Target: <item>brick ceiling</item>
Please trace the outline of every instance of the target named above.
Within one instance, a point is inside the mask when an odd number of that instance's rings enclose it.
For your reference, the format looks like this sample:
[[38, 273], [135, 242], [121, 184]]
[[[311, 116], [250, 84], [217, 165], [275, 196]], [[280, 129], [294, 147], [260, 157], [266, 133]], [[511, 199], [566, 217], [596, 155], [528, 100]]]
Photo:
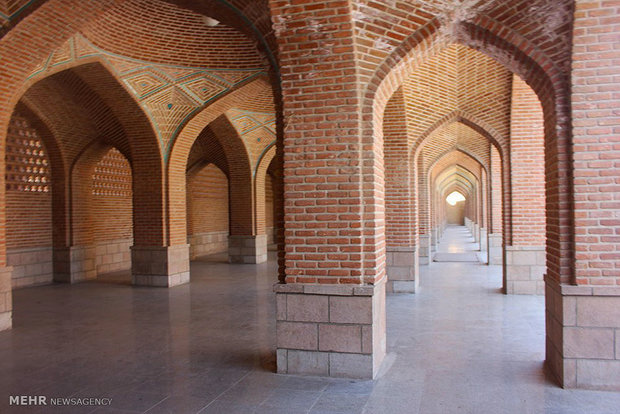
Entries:
[[539, 47], [562, 71], [567, 72], [570, 65], [570, 47], [572, 16], [572, 0], [563, 0], [550, 2], [546, 0], [522, 0], [506, 1], [466, 0], [457, 2], [452, 0], [428, 0], [388, 1], [361, 0], [353, 2], [352, 15], [355, 27], [357, 55], [362, 64], [361, 76], [362, 80], [370, 78], [379, 64], [405, 39], [434, 19], [444, 26], [444, 30], [449, 30], [447, 22], [458, 21], [476, 23], [483, 17], [493, 19]]

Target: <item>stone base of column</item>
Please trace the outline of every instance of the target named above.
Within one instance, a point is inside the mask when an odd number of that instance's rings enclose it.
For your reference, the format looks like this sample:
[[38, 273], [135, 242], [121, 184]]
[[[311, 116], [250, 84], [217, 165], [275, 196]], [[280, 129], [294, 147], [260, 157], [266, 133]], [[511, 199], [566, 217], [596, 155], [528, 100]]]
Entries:
[[432, 253], [436, 252], [439, 239], [439, 231], [436, 229], [432, 229], [430, 233], [431, 235], [431, 253]]
[[483, 228], [481, 228], [480, 231], [480, 250], [483, 251], [487, 251], [488, 249], [488, 240], [487, 229]]
[[563, 388], [576, 388], [620, 391], [620, 287], [603, 287], [564, 285], [546, 278], [545, 283], [546, 317], [546, 368], [558, 381]]
[[388, 247], [386, 253], [387, 292], [392, 293], [415, 293], [419, 287], [419, 272], [418, 257], [416, 248], [408, 247], [404, 248]]
[[518, 294], [543, 295], [545, 291], [545, 286], [543, 278], [546, 271], [546, 257], [545, 246], [506, 246], [506, 252], [505, 275], [505, 293], [510, 294]]
[[418, 258], [420, 265], [426, 265], [430, 264], [431, 260], [431, 239], [430, 235], [419, 235]]
[[488, 235], [488, 261], [489, 265], [503, 265], [503, 258], [502, 235], [500, 234], [492, 233]]
[[131, 246], [132, 264], [132, 283], [137, 286], [170, 287], [188, 283], [190, 281], [189, 262], [189, 244], [169, 246], [157, 247], [159, 246]]
[[75, 283], [83, 281], [96, 279], [97, 275], [96, 262], [96, 246], [72, 246], [70, 247], [54, 248], [53, 255], [53, 264], [54, 274], [53, 281], [62, 283]]
[[241, 235], [231, 235], [228, 240], [229, 262], [232, 263], [247, 263], [252, 264], [267, 262], [267, 235], [257, 235], [253, 236]]
[[12, 286], [11, 281], [12, 271], [12, 267], [8, 266], [0, 267], [0, 331], [7, 330], [12, 328]]
[[365, 379], [374, 379], [386, 354], [385, 281], [375, 285], [321, 285], [279, 284], [274, 286], [277, 303], [277, 372], [283, 374], [308, 375]]
[[199, 233], [188, 236], [190, 247], [190, 259], [192, 260], [198, 257], [212, 254], [226, 252], [228, 248], [228, 231], [223, 232], [211, 232]]
[[475, 242], [479, 242], [480, 240], [480, 229], [478, 224], [477, 223], [473, 223], [473, 227], [472, 234], [475, 241]]

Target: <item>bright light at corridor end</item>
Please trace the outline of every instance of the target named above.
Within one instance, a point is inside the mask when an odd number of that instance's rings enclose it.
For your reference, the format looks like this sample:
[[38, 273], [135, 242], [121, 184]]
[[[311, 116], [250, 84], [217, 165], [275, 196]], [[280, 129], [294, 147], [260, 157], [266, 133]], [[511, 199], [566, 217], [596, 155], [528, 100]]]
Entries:
[[465, 201], [466, 199], [460, 192], [456, 191], [454, 191], [446, 197], [446, 201], [452, 206], [455, 206], [458, 202]]

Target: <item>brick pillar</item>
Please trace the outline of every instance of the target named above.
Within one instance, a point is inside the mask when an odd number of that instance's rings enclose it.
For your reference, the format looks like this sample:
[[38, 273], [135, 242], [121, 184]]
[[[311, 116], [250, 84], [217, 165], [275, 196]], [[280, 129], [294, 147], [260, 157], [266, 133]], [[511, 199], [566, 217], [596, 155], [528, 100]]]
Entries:
[[95, 166], [106, 151], [104, 147], [96, 145], [89, 148], [77, 161], [71, 171], [70, 186], [63, 182], [62, 177], [52, 177], [53, 182], [52, 186], [53, 196], [52, 200], [53, 216], [53, 223], [55, 227], [68, 229], [68, 232], [53, 230], [54, 248], [53, 257], [54, 281], [65, 283], [75, 283], [97, 278], [96, 263], [96, 247], [94, 243], [92, 216], [92, 179]]
[[491, 220], [490, 231], [488, 235], [488, 261], [490, 265], [502, 265], [503, 261], [502, 214], [502, 168], [500, 156], [498, 151], [495, 147], [491, 146], [490, 153], [490, 162], [491, 160], [489, 185], [490, 191], [489, 198], [490, 216]]
[[549, 258], [546, 278], [547, 344], [546, 365], [564, 387], [620, 390], [620, 243], [618, 237], [620, 230], [618, 192], [620, 151], [616, 139], [620, 130], [620, 120], [617, 115], [620, 109], [615, 78], [619, 73], [617, 61], [620, 57], [620, 51], [616, 48], [620, 27], [616, 24], [620, 6], [614, 2], [577, 0], [573, 32], [571, 101], [573, 136], [572, 142], [573, 160], [574, 229], [575, 258], [569, 262], [574, 268], [574, 280], [563, 275], [549, 274], [553, 257]]
[[415, 238], [415, 200], [413, 193], [414, 173], [411, 162], [411, 153], [408, 140], [404, 99], [402, 89], [398, 89], [388, 102], [385, 109], [383, 126], [385, 154], [386, 216], [386, 272], [388, 277], [387, 288], [388, 292], [414, 293], [419, 285], [418, 270], [418, 253]]
[[268, 238], [266, 231], [265, 192], [266, 180], [270, 179], [267, 175], [267, 170], [276, 152], [276, 148], [274, 145], [263, 158], [260, 163], [253, 178], [255, 182], [254, 189], [254, 209], [253, 213], [255, 217], [254, 226], [254, 230], [252, 235], [245, 235], [233, 234], [229, 239], [229, 261], [232, 263], [262, 263], [267, 261], [268, 257]]
[[[132, 275], [132, 283], [139, 286], [170, 287], [188, 283], [190, 279], [189, 266], [190, 248], [186, 241], [186, 231], [185, 214], [182, 218], [184, 222], [180, 225], [174, 221], [180, 218], [164, 214], [166, 206], [167, 193], [171, 185], [166, 183], [162, 169], [154, 168], [163, 161], [154, 155], [146, 153], [140, 154], [143, 158], [134, 159], [133, 172], [134, 241], [131, 247]], [[182, 203], [185, 207], [185, 194], [183, 193], [177, 198], [173, 198], [169, 203]], [[173, 230], [182, 231], [184, 237], [179, 237]], [[182, 185], [185, 185], [185, 176], [181, 175]]]
[[[383, 190], [382, 165], [368, 164], [382, 149], [362, 146], [362, 124], [351, 18], [349, 7], [337, 7], [312, 0], [302, 0], [294, 3], [271, 0], [270, 4], [275, 31], [280, 51], [284, 122], [284, 173], [286, 261], [286, 283], [275, 285], [277, 305], [277, 368], [279, 373], [321, 375], [372, 379], [377, 373], [386, 351], [385, 336], [385, 260], [383, 238], [383, 203], [379, 196]], [[321, 51], [329, 60], [317, 56], [314, 43], [298, 43], [299, 36], [307, 36], [310, 21], [313, 39], [321, 44]]]
[[543, 276], [546, 270], [545, 235], [545, 178], [543, 169], [536, 167], [544, 164], [544, 124], [542, 107], [534, 91], [518, 76], [514, 75], [512, 88], [510, 153], [511, 157], [511, 210], [512, 244], [506, 247], [506, 262], [505, 266], [506, 280], [506, 294], [544, 294]]
[[268, 260], [268, 239], [265, 229], [265, 185], [267, 169], [271, 160], [275, 154], [275, 147], [272, 147], [257, 169], [256, 174], [249, 180], [254, 180], [254, 185], [250, 188], [239, 191], [232, 188], [233, 196], [236, 200], [233, 205], [240, 204], [244, 205], [244, 209], [232, 208], [231, 227], [231, 234], [229, 238], [229, 262], [234, 263], [262, 263]]
[[480, 232], [480, 250], [484, 252], [484, 251], [488, 251], [488, 230], [489, 226], [488, 213], [488, 181], [486, 171], [481, 165], [480, 167], [480, 174], [481, 178], [480, 187], [480, 192], [479, 190], [481, 204], [480, 207], [481, 227]]
[[418, 260], [420, 265], [426, 265], [430, 264], [431, 258], [430, 213], [431, 215], [430, 200], [430, 187], [429, 178], [430, 174], [425, 165], [424, 154], [419, 152], [417, 166], [417, 199], [419, 203], [418, 224]]

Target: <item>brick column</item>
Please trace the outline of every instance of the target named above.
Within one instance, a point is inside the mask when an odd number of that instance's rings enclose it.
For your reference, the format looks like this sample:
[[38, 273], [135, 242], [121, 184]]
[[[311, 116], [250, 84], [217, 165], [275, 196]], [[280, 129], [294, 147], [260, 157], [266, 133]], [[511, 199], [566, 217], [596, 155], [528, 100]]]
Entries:
[[[260, 263], [267, 260], [267, 242], [263, 222], [260, 228], [257, 223], [257, 210], [265, 206], [259, 206], [258, 198], [264, 198], [264, 176], [267, 166], [259, 166], [257, 172], [253, 175], [254, 167], [246, 153], [246, 149], [238, 132], [226, 115], [221, 115], [209, 123], [208, 128], [214, 135], [226, 154], [229, 171], [229, 207], [230, 223], [228, 245], [230, 263]], [[264, 199], [259, 201], [264, 204]]]
[[[189, 245], [180, 240], [186, 240], [186, 236], [182, 237], [171, 233], [171, 229], [181, 229], [185, 234], [186, 228], [186, 222], [181, 226], [173, 222], [177, 217], [164, 214], [166, 206], [170, 184], [166, 183], [163, 172], [152, 166], [162, 162], [160, 159], [147, 158], [149, 154], [144, 154], [145, 159], [139, 158], [134, 161], [133, 172], [134, 244], [131, 248], [132, 276], [133, 285], [160, 287], [171, 287], [186, 283], [190, 281], [189, 264], [189, 258], [190, 254]], [[171, 204], [181, 202], [185, 206], [185, 193], [178, 199], [169, 200]], [[185, 185], [185, 176], [183, 175], [183, 185]]]
[[480, 233], [480, 252], [488, 251], [488, 230], [489, 226], [488, 213], [488, 181], [486, 171], [481, 165], [480, 170], [481, 181], [480, 184], [480, 192], [479, 190], [481, 204], [480, 207], [481, 226]]
[[[385, 257], [383, 239], [383, 203], [379, 198], [383, 185], [382, 165], [374, 165], [371, 160], [382, 152], [380, 148], [362, 147], [360, 104], [350, 10], [346, 1], [339, 7], [310, 0], [301, 0], [294, 3], [271, 0], [272, 18], [280, 52], [284, 121], [284, 175], [286, 263], [286, 283], [275, 285], [277, 305], [277, 340], [278, 372], [282, 373], [367, 378], [375, 377], [385, 354]], [[308, 36], [310, 21], [313, 41], [305, 42], [299, 39]], [[318, 41], [320, 53], [315, 49]]]
[[415, 198], [413, 194], [414, 175], [407, 133], [405, 107], [402, 89], [398, 89], [388, 102], [385, 110], [383, 127], [385, 154], [386, 196], [386, 272], [388, 277], [387, 288], [388, 292], [409, 293], [414, 293], [419, 286], [418, 269], [418, 251], [415, 240], [416, 216], [415, 207]]
[[489, 197], [489, 201], [491, 223], [488, 236], [488, 261], [490, 265], [501, 265], [503, 262], [503, 248], [502, 225], [502, 167], [499, 153], [495, 147], [491, 146], [490, 153], [490, 159], [491, 161], [489, 186], [490, 190]]
[[430, 171], [426, 171], [424, 160], [424, 154], [420, 152], [418, 156], [417, 169], [417, 199], [419, 204], [418, 241], [418, 260], [420, 265], [426, 265], [430, 264], [431, 258], [431, 243], [430, 226], [431, 228], [430, 217], [431, 212], [430, 203], [430, 185], [429, 181]]
[[506, 262], [505, 266], [506, 280], [506, 294], [544, 294], [543, 276], [546, 270], [545, 235], [545, 184], [544, 170], [536, 167], [544, 164], [544, 124], [542, 107], [533, 90], [523, 81], [514, 74], [512, 90], [510, 151], [511, 155], [511, 204], [512, 245], [506, 247]]
[[620, 6], [614, 2], [577, 0], [573, 32], [571, 101], [573, 134], [573, 179], [575, 246], [574, 279], [569, 280], [548, 274], [546, 278], [547, 344], [546, 365], [564, 387], [620, 390], [620, 260], [619, 219], [620, 207], [618, 200], [620, 173], [618, 162], [620, 155], [616, 138], [620, 130], [620, 120], [617, 115], [620, 108], [615, 79], [620, 73], [617, 63], [620, 53], [616, 47], [620, 29], [617, 23]]
[[92, 179], [95, 166], [105, 150], [96, 145], [90, 147], [77, 161], [71, 171], [71, 175], [67, 182], [63, 181], [61, 177], [52, 176], [52, 196], [53, 226], [66, 231], [53, 230], [54, 248], [53, 255], [54, 281], [65, 283], [75, 283], [97, 278], [96, 263], [96, 248], [92, 228]]

